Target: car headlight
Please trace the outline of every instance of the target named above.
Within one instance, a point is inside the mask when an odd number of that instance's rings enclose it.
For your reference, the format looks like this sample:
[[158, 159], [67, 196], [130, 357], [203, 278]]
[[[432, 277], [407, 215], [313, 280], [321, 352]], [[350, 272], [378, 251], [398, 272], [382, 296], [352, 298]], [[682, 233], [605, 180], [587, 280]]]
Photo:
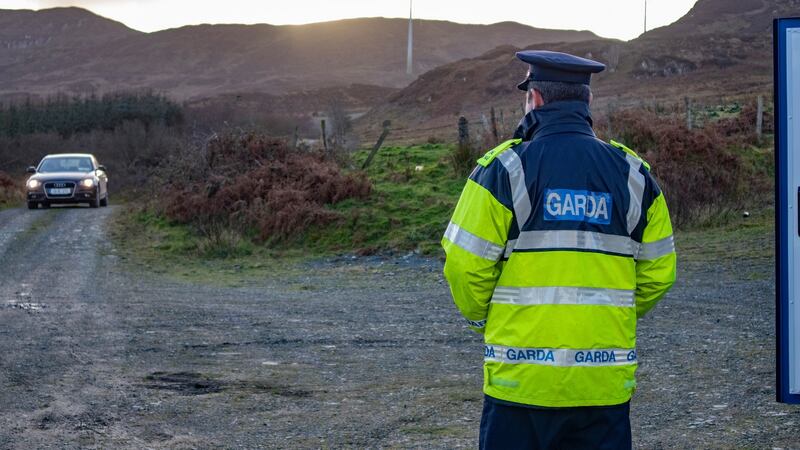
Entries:
[[95, 184], [95, 183], [94, 179], [90, 178], [89, 178], [82, 180], [80, 184], [84, 187], [89, 188], [93, 187]]
[[41, 186], [41, 182], [38, 180], [32, 179], [27, 182], [27, 187], [30, 189], [36, 189], [40, 187]]

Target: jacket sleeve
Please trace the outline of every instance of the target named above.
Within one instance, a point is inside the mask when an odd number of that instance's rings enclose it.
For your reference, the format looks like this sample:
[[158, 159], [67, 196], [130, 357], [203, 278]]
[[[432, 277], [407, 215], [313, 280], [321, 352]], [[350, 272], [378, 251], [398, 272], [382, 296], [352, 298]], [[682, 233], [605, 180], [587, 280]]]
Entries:
[[[472, 330], [483, 334], [485, 329], [490, 300], [501, 270], [501, 261], [505, 247], [513, 215], [509, 207], [498, 201], [497, 184], [508, 183], [508, 176], [497, 167], [478, 167], [466, 184], [444, 236], [442, 243], [446, 256], [444, 274], [449, 284], [452, 296], [456, 305]], [[494, 175], [487, 173], [493, 171]]]
[[656, 195], [646, 213], [646, 225], [643, 232], [641, 248], [636, 262], [636, 278], [637, 282], [635, 294], [637, 317], [641, 318], [656, 305], [672, 286], [676, 278], [676, 255], [673, 237], [673, 231], [664, 195], [656, 186]]

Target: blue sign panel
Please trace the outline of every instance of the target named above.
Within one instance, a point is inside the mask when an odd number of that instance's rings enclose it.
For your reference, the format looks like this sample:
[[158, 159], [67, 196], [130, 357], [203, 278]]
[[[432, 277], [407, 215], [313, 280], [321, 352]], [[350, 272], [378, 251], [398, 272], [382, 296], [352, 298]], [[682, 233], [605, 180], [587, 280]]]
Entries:
[[776, 195], [776, 279], [777, 397], [779, 402], [800, 404], [800, 18], [774, 20], [775, 131]]

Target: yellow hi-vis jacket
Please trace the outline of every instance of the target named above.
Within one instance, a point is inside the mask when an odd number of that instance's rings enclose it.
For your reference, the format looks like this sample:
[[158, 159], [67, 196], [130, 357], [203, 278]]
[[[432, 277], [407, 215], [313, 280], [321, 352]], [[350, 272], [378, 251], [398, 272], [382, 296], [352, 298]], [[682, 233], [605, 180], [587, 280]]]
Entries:
[[590, 125], [544, 126], [529, 141], [509, 140], [483, 157], [467, 182], [442, 241], [446, 256], [444, 272], [456, 305], [472, 330], [485, 334], [484, 361], [484, 393], [493, 398], [520, 404], [550, 407], [616, 405], [629, 401], [635, 388], [637, 320], [654, 307], [675, 281], [676, 261], [671, 224], [664, 196], [641, 158], [619, 143], [606, 144], [595, 137]]

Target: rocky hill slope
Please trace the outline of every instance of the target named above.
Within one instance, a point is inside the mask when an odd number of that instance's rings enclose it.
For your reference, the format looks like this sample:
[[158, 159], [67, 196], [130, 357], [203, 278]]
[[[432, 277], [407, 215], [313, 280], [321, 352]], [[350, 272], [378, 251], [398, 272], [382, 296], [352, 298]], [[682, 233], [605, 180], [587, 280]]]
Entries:
[[[38, 11], [0, 10], [0, 66], [4, 78], [0, 91], [2, 97], [52, 93], [58, 91], [73, 93], [138, 88], [156, 89], [180, 99], [204, 97], [225, 93], [258, 92], [274, 94], [356, 83], [402, 88], [415, 79], [405, 74], [407, 20], [402, 19], [364, 18], [295, 26], [251, 25], [198, 25], [144, 34], [79, 8], [56, 8]], [[509, 22], [487, 25], [465, 25], [442, 21], [415, 20], [414, 72], [418, 74], [450, 62], [479, 55], [499, 45], [525, 45], [536, 42], [572, 42], [595, 38], [593, 33], [585, 31], [544, 30]]]
[[[731, 98], [771, 93], [772, 73], [771, 25], [774, 17], [800, 15], [800, 0], [699, 0], [688, 14], [673, 24], [653, 30], [628, 43], [598, 39], [580, 42], [549, 45], [526, 45], [526, 49], [547, 49], [567, 52], [599, 60], [608, 66], [608, 70], [594, 77], [592, 86], [595, 93], [594, 112], [601, 114], [608, 109], [643, 104], [682, 105], [686, 96], [696, 102], [719, 103]], [[473, 122], [481, 122], [492, 106], [503, 111], [507, 127], [513, 127], [520, 115], [523, 98], [515, 86], [524, 76], [527, 67], [513, 56], [520, 49], [506, 45], [479, 56], [447, 64], [422, 75], [412, 84], [390, 97], [386, 103], [375, 108], [360, 121], [359, 128], [366, 137], [379, 134], [381, 121], [388, 119], [393, 121], [395, 130], [393, 138], [397, 140], [419, 140], [429, 136], [453, 139], [458, 116], [465, 115]]]

